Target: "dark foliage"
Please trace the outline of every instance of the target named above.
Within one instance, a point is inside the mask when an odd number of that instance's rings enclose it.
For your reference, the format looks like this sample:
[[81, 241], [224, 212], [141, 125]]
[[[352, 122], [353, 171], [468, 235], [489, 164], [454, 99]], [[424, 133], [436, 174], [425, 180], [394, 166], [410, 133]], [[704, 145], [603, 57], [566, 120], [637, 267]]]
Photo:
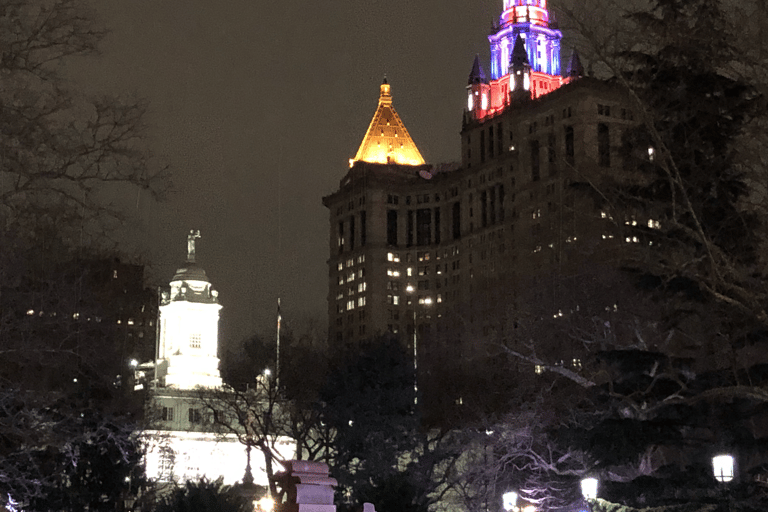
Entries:
[[155, 509], [156, 512], [249, 512], [253, 507], [251, 500], [247, 497], [238, 493], [237, 489], [224, 485], [221, 480], [209, 481], [204, 478], [197, 482], [187, 481], [183, 487], [174, 488], [171, 492], [160, 501]]

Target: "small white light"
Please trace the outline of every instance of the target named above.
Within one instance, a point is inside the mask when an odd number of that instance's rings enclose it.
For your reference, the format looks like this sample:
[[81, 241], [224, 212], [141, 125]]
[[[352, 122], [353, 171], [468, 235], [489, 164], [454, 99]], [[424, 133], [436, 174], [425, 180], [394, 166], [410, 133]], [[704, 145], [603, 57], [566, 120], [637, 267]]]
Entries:
[[581, 489], [583, 497], [588, 500], [593, 500], [597, 498], [598, 482], [597, 478], [585, 478], [581, 480]]
[[517, 500], [518, 496], [516, 492], [512, 491], [503, 494], [503, 506], [504, 510], [508, 512], [512, 511], [516, 509]]
[[137, 359], [132, 359], [129, 361], [129, 365], [133, 368], [136, 368], [138, 365], [139, 364]]
[[720, 482], [726, 483], [732, 481], [734, 477], [734, 460], [732, 456], [728, 455], [720, 455], [713, 457], [712, 461], [715, 478]]
[[263, 497], [257, 502], [258, 508], [264, 512], [269, 512], [273, 510], [274, 506], [274, 501], [271, 497]]

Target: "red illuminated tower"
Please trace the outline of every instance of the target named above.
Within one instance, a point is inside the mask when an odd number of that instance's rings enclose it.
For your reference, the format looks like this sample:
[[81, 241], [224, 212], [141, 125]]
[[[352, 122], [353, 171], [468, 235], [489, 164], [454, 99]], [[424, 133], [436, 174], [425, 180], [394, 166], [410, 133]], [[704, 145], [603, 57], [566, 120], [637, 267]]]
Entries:
[[498, 26], [489, 37], [491, 53], [490, 80], [487, 80], [477, 56], [469, 77], [467, 109], [475, 120], [482, 120], [503, 110], [512, 101], [525, 98], [537, 98], [558, 88], [571, 78], [561, 76], [560, 55], [561, 33], [550, 19], [545, 0], [504, 0]]

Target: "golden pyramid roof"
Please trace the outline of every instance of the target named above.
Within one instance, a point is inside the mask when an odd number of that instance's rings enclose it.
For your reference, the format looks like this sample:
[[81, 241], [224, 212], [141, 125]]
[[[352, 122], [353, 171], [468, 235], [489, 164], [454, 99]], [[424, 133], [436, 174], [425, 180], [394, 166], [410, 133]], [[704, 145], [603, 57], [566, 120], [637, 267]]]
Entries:
[[378, 107], [354, 159], [350, 160], [350, 165], [357, 161], [386, 164], [391, 163], [406, 165], [423, 165], [425, 162], [403, 123], [393, 107], [390, 86], [385, 79], [381, 86]]

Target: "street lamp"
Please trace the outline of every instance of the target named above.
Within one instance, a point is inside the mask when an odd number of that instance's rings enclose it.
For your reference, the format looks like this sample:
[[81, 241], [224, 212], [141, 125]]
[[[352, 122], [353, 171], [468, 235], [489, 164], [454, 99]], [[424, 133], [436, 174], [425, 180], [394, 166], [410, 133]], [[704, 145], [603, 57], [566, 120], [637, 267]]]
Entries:
[[[410, 302], [413, 308], [413, 336], [412, 338], [413, 354], [414, 382], [414, 405], [417, 405], [418, 399], [418, 359], [417, 336], [417, 328], [416, 324], [417, 322], [416, 303], [411, 296], [409, 303]], [[406, 286], [406, 292], [412, 295], [415, 289], [411, 283]]]
[[589, 506], [590, 511], [592, 510], [592, 506], [597, 497], [598, 485], [598, 480], [592, 477], [581, 479], [581, 491], [584, 498]]
[[734, 477], [734, 460], [732, 456], [727, 454], [723, 454], [713, 457], [712, 461], [714, 476], [718, 482], [725, 483], [732, 481]]
[[518, 495], [515, 491], [511, 491], [503, 494], [503, 507], [506, 512], [518, 512], [517, 503]]

